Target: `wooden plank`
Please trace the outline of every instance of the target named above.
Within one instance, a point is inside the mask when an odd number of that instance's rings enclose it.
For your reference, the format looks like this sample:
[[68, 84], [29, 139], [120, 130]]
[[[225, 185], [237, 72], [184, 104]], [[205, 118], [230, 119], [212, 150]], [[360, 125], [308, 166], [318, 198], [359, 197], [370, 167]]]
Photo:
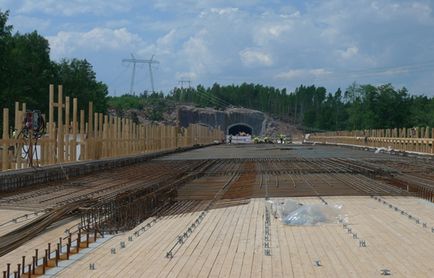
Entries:
[[[157, 277], [163, 269], [170, 271], [170, 266], [175, 264], [182, 259], [182, 249], [180, 254], [176, 253], [174, 258], [170, 260], [165, 257], [166, 253], [173, 245], [176, 241], [179, 234], [183, 233], [198, 216], [204, 207], [205, 202], [199, 203], [195, 202], [197, 206], [193, 208], [187, 208], [184, 212], [178, 213], [174, 213], [173, 220], [173, 225], [166, 228], [167, 223], [161, 225], [165, 225], [163, 230], [167, 230], [168, 231], [162, 234], [166, 237], [158, 241], [154, 240], [154, 246], [151, 250], [153, 255], [150, 260], [140, 266], [140, 273], [146, 273], [146, 277]], [[162, 233], [162, 228], [154, 230], [157, 235]], [[166, 244], [158, 244], [158, 242], [163, 242]]]
[[283, 225], [275, 224], [275, 229], [276, 231], [274, 237], [277, 237], [279, 242], [279, 253], [273, 250], [273, 252], [274, 256], [278, 256], [281, 258], [282, 264], [282, 271], [283, 277], [296, 277], [294, 274], [293, 268], [295, 267], [292, 261], [293, 257], [290, 252], [291, 246], [288, 245], [288, 241], [286, 236], [284, 230], [288, 228], [287, 226]]
[[253, 218], [254, 212], [257, 207], [255, 207], [255, 202], [251, 201], [248, 205], [248, 212], [245, 217], [242, 229], [240, 233], [240, 237], [238, 241], [238, 245], [234, 248], [236, 251], [235, 256], [232, 262], [230, 274], [229, 276], [234, 277], [241, 277], [243, 268], [244, 260], [247, 250], [248, 243], [252, 241], [250, 239], [252, 227], [256, 219]]
[[[94, 277], [132, 277], [139, 274], [143, 275], [152, 267], [156, 265], [155, 260], [167, 261], [162, 252], [159, 251], [155, 248], [165, 248], [159, 243], [168, 241], [171, 238], [175, 237], [177, 232], [181, 229], [180, 225], [188, 215], [184, 212], [194, 208], [190, 202], [187, 206], [182, 206], [176, 211], [172, 211], [172, 214], [165, 216], [144, 233], [138, 237], [133, 236], [132, 232], [126, 233], [114, 238], [102, 247], [97, 249], [94, 257], [90, 256], [85, 257], [82, 264], [76, 264], [62, 272], [60, 276], [70, 277], [76, 273], [88, 274]], [[88, 266], [91, 262], [96, 264], [97, 268], [95, 271], [90, 271]], [[120, 249], [120, 241], [126, 242], [126, 248]], [[111, 248], [116, 248], [116, 255], [111, 254]], [[128, 242], [128, 235], [133, 237], [133, 242]], [[146, 220], [139, 227], [143, 226], [150, 221]], [[146, 255], [147, 260], [143, 260]]]
[[183, 277], [190, 277], [194, 276], [191, 271], [197, 268], [197, 260], [202, 256], [206, 255], [209, 251], [205, 247], [213, 230], [221, 223], [226, 212], [223, 208], [218, 210], [211, 210], [204, 219], [194, 231], [192, 235], [185, 244], [189, 245], [176, 253], [176, 260], [168, 264], [158, 273], [158, 277], [176, 276]]
[[223, 242], [227, 234], [227, 230], [229, 229], [231, 224], [233, 220], [236, 216], [238, 208], [228, 208], [227, 211], [228, 212], [226, 217], [224, 217], [223, 223], [215, 227], [212, 232], [205, 247], [206, 252], [198, 261], [196, 266], [192, 271], [192, 276], [196, 276], [195, 272], [199, 276], [206, 276], [210, 275], [217, 257], [220, 251]]
[[242, 227], [243, 222], [248, 218], [247, 211], [248, 205], [241, 205], [238, 213], [236, 219], [232, 221], [231, 226], [226, 232], [226, 236], [220, 250], [219, 255], [215, 262], [212, 271], [208, 277], [228, 277], [231, 271], [232, 265], [234, 259], [236, 248], [238, 244]]
[[[316, 226], [296, 227], [283, 225], [277, 220], [272, 221], [272, 244], [278, 244], [279, 250], [273, 249], [271, 260], [268, 266], [263, 254], [263, 232], [261, 228], [263, 224], [264, 199], [254, 200], [248, 205], [212, 210], [193, 234], [181, 248], [172, 260], [165, 259], [164, 254], [171, 246], [177, 234], [183, 231], [195, 218], [200, 209], [192, 213], [175, 212], [159, 222], [142, 236], [135, 238], [133, 244], [126, 241], [128, 233], [92, 253], [63, 272], [59, 277], [68, 277], [75, 272], [85, 276], [92, 274], [92, 277], [128, 277], [140, 275], [146, 277], [190, 277], [216, 275], [223, 277], [256, 277], [260, 276], [269, 277], [269, 269], [272, 265], [272, 276], [293, 277], [348, 277], [379, 276], [381, 268], [389, 268], [394, 276], [415, 277], [428, 277], [433, 270], [432, 259], [434, 252], [430, 247], [434, 240], [431, 233], [392, 210], [368, 197], [325, 197], [329, 203], [335, 202], [343, 205], [350, 224], [360, 237], [367, 240], [368, 247], [362, 248], [358, 246], [358, 240], [354, 239], [338, 224], [327, 224]], [[296, 198], [304, 204], [319, 204], [319, 198]], [[423, 206], [414, 201], [402, 198], [402, 206], [406, 205]], [[90, 272], [87, 264], [95, 262], [98, 270]], [[127, 244], [127, 248], [120, 250], [119, 243], [123, 239]], [[110, 255], [110, 247], [117, 247], [117, 255]], [[321, 267], [314, 267], [314, 259], [321, 259]], [[249, 272], [253, 267], [254, 273]]]
[[[412, 276], [420, 276], [415, 274], [427, 267], [418, 266], [418, 261], [427, 256], [430, 257], [424, 252], [434, 252], [425, 248], [426, 242], [433, 241], [432, 237], [427, 239], [420, 239], [425, 235], [417, 233], [418, 239], [414, 239], [415, 231], [404, 232], [396, 224], [404, 225], [406, 230], [409, 228], [416, 230], [417, 226], [409, 222], [398, 213], [384, 205], [371, 200], [372, 209], [367, 210], [365, 205], [367, 200], [357, 207], [357, 203], [353, 200], [350, 205], [347, 201], [343, 202], [345, 206], [350, 207], [352, 213], [356, 219], [360, 221], [360, 225], [356, 228], [368, 242], [368, 248], [362, 248], [367, 254], [367, 258], [373, 260], [364, 269], [365, 273], [378, 273], [381, 268], [387, 268], [392, 270], [393, 275]], [[393, 228], [387, 223], [394, 223]], [[414, 257], [418, 257], [417, 261], [413, 261]]]
[[264, 233], [263, 235], [264, 217], [264, 206], [260, 205], [258, 210], [257, 212], [256, 231], [254, 241], [254, 248], [252, 268], [251, 272], [251, 276], [256, 277], [261, 276], [263, 264], [262, 261], [264, 256], [263, 243]]

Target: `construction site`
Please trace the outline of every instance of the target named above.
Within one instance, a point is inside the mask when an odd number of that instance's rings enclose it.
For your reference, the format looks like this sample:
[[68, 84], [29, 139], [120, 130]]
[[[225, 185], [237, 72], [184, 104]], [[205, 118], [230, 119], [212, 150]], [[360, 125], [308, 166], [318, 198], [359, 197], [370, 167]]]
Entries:
[[0, 278], [55, 277], [66, 278], [193, 277], [316, 278], [368, 277], [434, 278], [434, 59], [434, 1], [421, 0], [291, 1], [82, 1], [14, 1], [0, 0]]
[[[431, 157], [371, 151], [365, 148], [308, 144], [273, 145], [268, 144], [222, 145], [211, 145], [97, 161], [70, 163], [61, 168], [57, 165], [38, 169], [39, 182], [29, 178], [34, 169], [0, 172], [3, 183], [0, 204], [0, 260], [4, 277], [157, 277], [376, 277], [386, 275], [397, 277], [433, 277], [434, 269], [434, 163]], [[297, 215], [294, 222], [283, 220], [281, 208], [288, 200], [299, 208], [333, 209], [337, 212], [329, 219], [320, 219], [314, 209]]]

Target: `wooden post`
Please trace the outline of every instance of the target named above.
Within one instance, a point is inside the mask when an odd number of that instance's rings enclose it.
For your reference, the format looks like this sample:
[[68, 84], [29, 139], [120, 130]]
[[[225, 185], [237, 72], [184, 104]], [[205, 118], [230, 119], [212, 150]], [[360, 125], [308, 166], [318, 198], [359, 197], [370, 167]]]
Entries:
[[91, 158], [91, 149], [93, 133], [93, 102], [89, 102], [88, 113], [88, 119], [87, 126], [88, 124], [87, 131], [87, 137], [85, 141], [85, 159], [87, 160]]
[[52, 123], [54, 122], [54, 86], [55, 85], [51, 84], [49, 86], [49, 122]]
[[70, 156], [70, 138], [69, 134], [70, 126], [70, 98], [71, 97], [67, 96], [65, 98], [65, 124], [64, 129], [65, 134], [64, 138], [67, 138], [64, 140], [65, 144], [65, 160], [67, 161], [71, 161]]
[[8, 149], [9, 145], [9, 109], [4, 107], [3, 112], [3, 127], [2, 142], [3, 140], [2, 149], [2, 170], [4, 171], [9, 169]]
[[120, 156], [122, 153], [122, 121], [120, 117], [116, 117], [115, 122], [116, 120], [116, 143], [115, 141], [116, 149], [116, 156]]
[[102, 157], [109, 157], [109, 151], [108, 136], [108, 120], [109, 120], [107, 115], [104, 115], [104, 120], [102, 130]]
[[93, 123], [92, 125], [93, 121], [93, 102], [89, 102], [88, 120], [88, 130], [89, 136], [93, 135]]
[[96, 112], [94, 112], [94, 116], [93, 131], [93, 141], [91, 151], [91, 159], [96, 159], [97, 157], [97, 151], [98, 133], [98, 113]]
[[77, 161], [77, 143], [78, 123], [77, 118], [78, 106], [78, 102], [77, 98], [73, 98], [73, 102], [72, 129], [72, 134], [71, 151], [71, 161]]
[[103, 137], [103, 121], [104, 117], [103, 113], [99, 113], [99, 122], [98, 127], [99, 125], [98, 136], [98, 141], [99, 139], [98, 148], [98, 154], [97, 159], [100, 159], [102, 155]]
[[123, 118], [121, 120], [122, 127], [121, 128], [122, 147], [121, 146], [122, 151], [121, 154], [124, 155], [125, 155], [126, 151], [126, 144], [127, 133], [126, 120], [127, 119]]
[[81, 109], [80, 112], [80, 126], [79, 131], [80, 137], [79, 135], [80, 155], [76, 158], [79, 160], [84, 160], [85, 158], [85, 139], [86, 135], [85, 124], [85, 113], [83, 109]]
[[432, 128], [431, 137], [432, 141], [431, 142], [431, 153], [433, 153], [434, 155], [434, 128]]
[[114, 157], [115, 155], [116, 157], [116, 143], [117, 137], [116, 139], [117, 133], [117, 118], [115, 115], [114, 117], [110, 116], [110, 133], [109, 137], [110, 145], [110, 155]]
[[64, 162], [64, 135], [63, 114], [63, 89], [62, 85], [58, 85], [58, 126], [57, 124], [58, 132], [58, 138], [57, 143], [58, 147], [57, 150], [58, 160], [60, 163]]
[[[22, 129], [24, 111], [20, 110], [20, 103], [16, 101], [15, 106], [15, 125], [14, 129], [15, 135], [13, 139], [16, 140], [18, 135]], [[18, 153], [15, 153], [16, 159], [16, 169], [21, 169], [23, 166], [21, 153], [22, 145], [19, 141], [15, 141], [16, 147], [16, 152]]]
[[54, 85], [50, 83], [49, 88], [49, 107], [48, 138], [49, 138], [48, 145], [48, 163], [50, 164], [54, 164], [54, 159], [56, 154], [55, 151], [55, 134], [54, 113]]
[[14, 131], [19, 132], [19, 124], [20, 126], [19, 120], [20, 120], [19, 116], [20, 112], [19, 107], [19, 102], [15, 102], [15, 116]]

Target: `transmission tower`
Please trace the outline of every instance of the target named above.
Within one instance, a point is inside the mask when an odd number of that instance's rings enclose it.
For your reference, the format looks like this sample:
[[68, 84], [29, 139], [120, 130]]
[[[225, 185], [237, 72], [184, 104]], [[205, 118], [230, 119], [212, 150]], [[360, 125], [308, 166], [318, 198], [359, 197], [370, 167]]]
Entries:
[[151, 59], [148, 60], [144, 59], [136, 59], [132, 53], [131, 54], [131, 58], [129, 59], [123, 59], [122, 62], [126, 62], [131, 63], [133, 64], [133, 68], [132, 73], [130, 88], [130, 94], [134, 94], [133, 93], [134, 82], [135, 78], [136, 64], [140, 63], [144, 64], [148, 64], [150, 75], [150, 79], [152, 91], [153, 93], [155, 92], [154, 85], [153, 73], [152, 68], [152, 64], [159, 64], [159, 61], [154, 60], [154, 55], [152, 55]]
[[182, 85], [187, 84], [188, 84], [188, 88], [191, 88], [191, 80], [179, 80], [178, 82], [181, 86], [181, 88], [185, 87]]

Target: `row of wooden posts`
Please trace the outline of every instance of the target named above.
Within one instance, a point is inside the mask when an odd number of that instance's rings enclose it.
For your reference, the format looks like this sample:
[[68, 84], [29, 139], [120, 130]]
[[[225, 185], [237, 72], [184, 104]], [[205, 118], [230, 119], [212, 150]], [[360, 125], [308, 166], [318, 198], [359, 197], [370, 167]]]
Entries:
[[[24, 119], [27, 105], [16, 102], [15, 107], [15, 118], [14, 129], [9, 128], [9, 109], [3, 108], [3, 130], [0, 142], [1, 151], [1, 169], [4, 170], [25, 168], [30, 166], [45, 165], [83, 160], [93, 160], [103, 158], [116, 157], [177, 148], [211, 143], [216, 140], [220, 141], [224, 136], [222, 131], [218, 129], [211, 129], [205, 126], [193, 124], [186, 128], [180, 128], [175, 126], [156, 124], [136, 124], [130, 119], [106, 115], [94, 112], [93, 103], [89, 103], [87, 120], [84, 109], [78, 110], [78, 102], [77, 98], [64, 97], [62, 85], [58, 85], [57, 96], [57, 102], [55, 102], [54, 85], [49, 86], [49, 109], [48, 120], [46, 124], [46, 133], [38, 139], [32, 137], [24, 139], [21, 132], [24, 127]], [[57, 119], [55, 119], [55, 109], [57, 109]]]
[[364, 146], [390, 148], [402, 151], [410, 151], [434, 154], [434, 128], [424, 127], [416, 127], [412, 128], [405, 128], [383, 129], [368, 130], [346, 131], [341, 131], [318, 133], [310, 134], [308, 140], [311, 141], [323, 143], [330, 143], [347, 144]]

